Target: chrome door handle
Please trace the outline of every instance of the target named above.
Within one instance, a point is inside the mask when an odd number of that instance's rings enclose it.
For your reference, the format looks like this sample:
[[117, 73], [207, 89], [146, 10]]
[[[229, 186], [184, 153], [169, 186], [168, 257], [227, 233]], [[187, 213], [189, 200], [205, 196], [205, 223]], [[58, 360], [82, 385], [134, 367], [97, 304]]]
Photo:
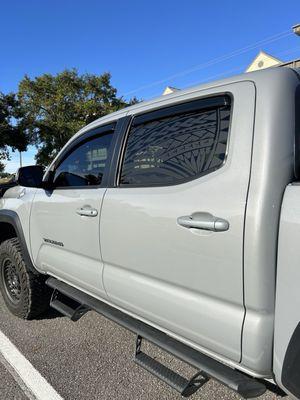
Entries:
[[85, 207], [78, 208], [76, 211], [77, 214], [81, 216], [96, 217], [98, 215], [98, 211], [95, 209], [88, 206], [83, 206]]
[[192, 228], [211, 231], [218, 232], [227, 231], [229, 228], [229, 223], [227, 220], [213, 216], [212, 214], [205, 212], [196, 212], [189, 216], [184, 216], [178, 217], [177, 222], [180, 225], [186, 228]]

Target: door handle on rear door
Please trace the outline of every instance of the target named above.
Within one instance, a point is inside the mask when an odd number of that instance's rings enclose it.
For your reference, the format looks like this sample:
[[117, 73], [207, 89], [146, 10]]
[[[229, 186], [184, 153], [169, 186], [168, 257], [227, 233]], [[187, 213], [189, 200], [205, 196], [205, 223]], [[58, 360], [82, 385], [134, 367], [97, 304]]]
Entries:
[[177, 222], [180, 225], [186, 228], [191, 228], [211, 231], [218, 232], [227, 231], [229, 228], [229, 223], [227, 220], [217, 217], [216, 217], [209, 213], [205, 212], [196, 212], [189, 216], [184, 216], [178, 217]]
[[95, 217], [98, 215], [98, 211], [95, 209], [89, 206], [83, 206], [85, 207], [78, 208], [76, 211], [77, 214], [82, 216]]

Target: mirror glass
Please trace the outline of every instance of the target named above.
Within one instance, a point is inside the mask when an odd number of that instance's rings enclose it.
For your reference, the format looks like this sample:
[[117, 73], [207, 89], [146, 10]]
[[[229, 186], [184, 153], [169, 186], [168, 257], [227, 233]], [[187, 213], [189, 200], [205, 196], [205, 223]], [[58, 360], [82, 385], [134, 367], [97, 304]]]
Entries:
[[18, 170], [17, 177], [17, 181], [19, 185], [26, 187], [41, 187], [44, 173], [44, 167], [36, 165], [34, 166], [30, 166], [22, 167]]

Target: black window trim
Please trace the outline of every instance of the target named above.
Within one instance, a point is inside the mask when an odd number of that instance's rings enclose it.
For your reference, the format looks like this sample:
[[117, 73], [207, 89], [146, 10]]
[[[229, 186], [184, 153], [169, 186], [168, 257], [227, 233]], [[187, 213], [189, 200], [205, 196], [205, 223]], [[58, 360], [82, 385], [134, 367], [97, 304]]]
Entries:
[[[222, 168], [226, 162], [230, 137], [233, 108], [233, 94], [229, 92], [225, 92], [223, 93], [213, 94], [204, 98], [198, 99], [189, 99], [184, 102], [172, 105], [168, 105], [159, 109], [147, 111], [139, 114], [134, 114], [125, 118], [127, 121], [126, 128], [123, 133], [122, 143], [119, 149], [119, 153], [118, 162], [115, 169], [114, 177], [110, 176], [110, 187], [127, 188], [140, 188], [163, 187], [175, 186], [195, 180], [201, 177], [212, 173]], [[185, 178], [175, 183], [153, 184], [121, 184], [120, 181], [122, 167], [129, 134], [132, 127], [155, 119], [173, 116], [178, 114], [201, 110], [208, 110], [212, 108], [220, 108], [225, 106], [230, 106], [230, 118], [228, 130], [228, 137], [225, 157], [223, 162], [220, 166], [216, 167], [209, 171], [205, 171], [198, 174], [191, 178]]]
[[54, 173], [59, 166], [74, 150], [90, 140], [107, 134], [113, 133], [112, 139], [107, 159], [107, 166], [106, 164], [102, 180], [100, 185], [74, 186], [59, 186], [54, 188], [53, 191], [60, 190], [70, 190], [74, 189], [79, 190], [87, 189], [106, 188], [108, 185], [108, 181], [110, 172], [111, 164], [112, 153], [114, 149], [119, 124], [119, 120], [115, 120], [106, 124], [96, 127], [86, 132], [79, 136], [68, 146], [65, 149], [59, 156], [55, 162], [47, 173], [45, 177], [46, 181], [49, 176], [50, 171]]

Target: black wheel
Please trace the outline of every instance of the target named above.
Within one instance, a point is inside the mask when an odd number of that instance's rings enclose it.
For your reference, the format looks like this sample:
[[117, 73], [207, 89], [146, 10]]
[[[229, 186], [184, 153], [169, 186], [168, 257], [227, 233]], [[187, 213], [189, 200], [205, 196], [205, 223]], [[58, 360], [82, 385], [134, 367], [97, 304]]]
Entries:
[[34, 270], [28, 268], [23, 258], [21, 250], [20, 244], [17, 238], [13, 238], [3, 242], [0, 246], [0, 288], [5, 302], [9, 310], [15, 315], [24, 319], [32, 319], [39, 315], [48, 309], [51, 292], [49, 288], [45, 284], [45, 277]]

